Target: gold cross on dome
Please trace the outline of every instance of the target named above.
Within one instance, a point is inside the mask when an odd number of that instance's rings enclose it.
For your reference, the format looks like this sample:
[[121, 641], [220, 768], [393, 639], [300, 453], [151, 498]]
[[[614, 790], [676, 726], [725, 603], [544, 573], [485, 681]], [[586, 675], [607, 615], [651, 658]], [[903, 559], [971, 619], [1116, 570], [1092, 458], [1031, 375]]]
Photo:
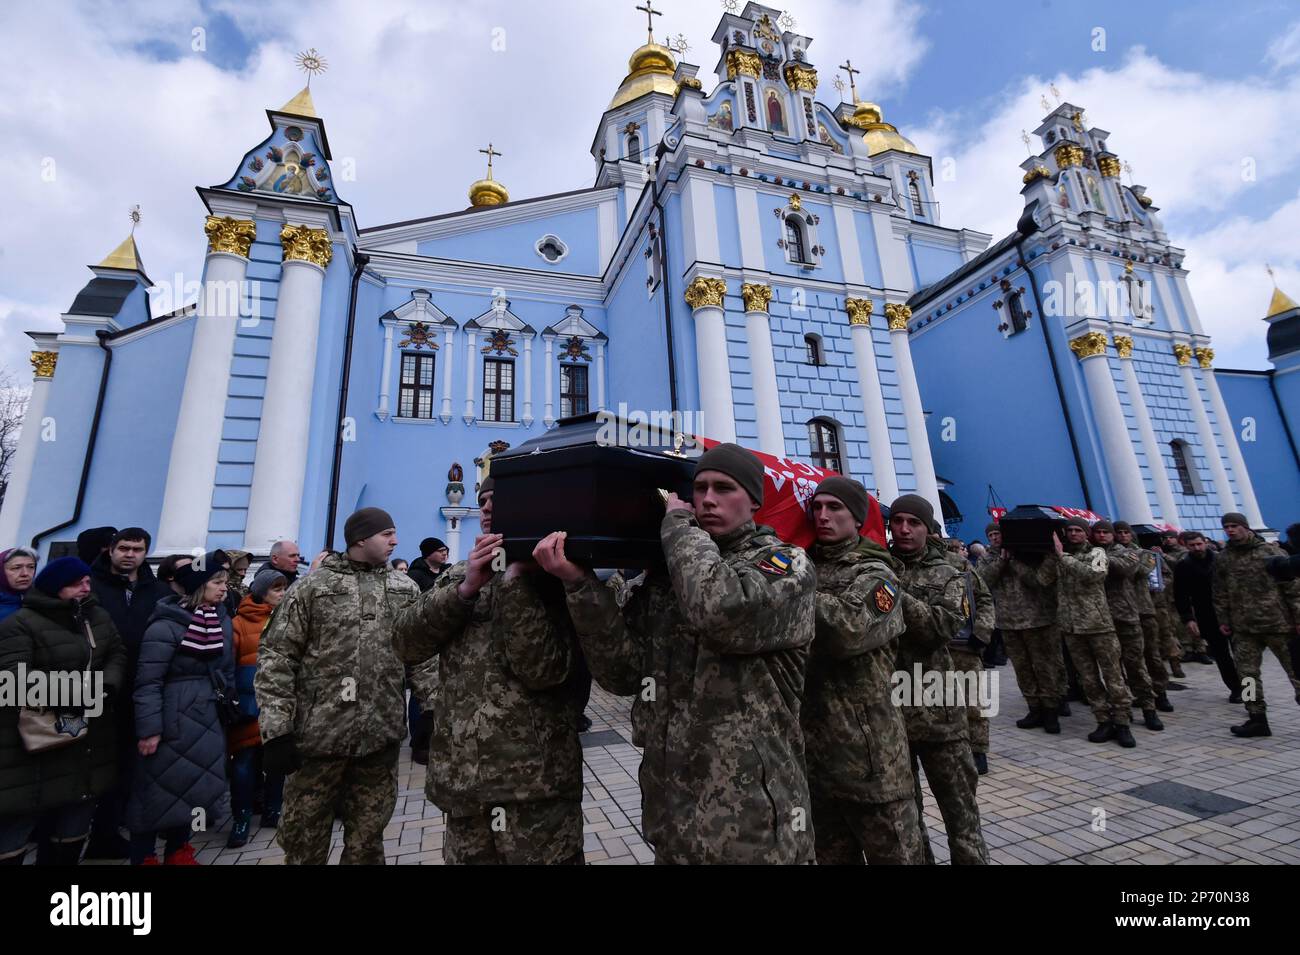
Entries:
[[846, 58], [846, 63], [839, 66], [838, 69], [845, 71], [848, 76], [852, 98], [855, 104], [858, 100], [854, 78], [855, 74], [861, 73], [861, 70], [856, 69], [851, 66], [851, 60]]
[[653, 43], [653, 22], [652, 17], [656, 15], [662, 16], [662, 11], [653, 10], [652, 0], [646, 0], [645, 6], [638, 6], [634, 9], [646, 13], [647, 17], [648, 38], [648, 42]]
[[492, 142], [486, 149], [479, 149], [478, 151], [487, 155], [488, 157], [488, 178], [491, 178], [492, 164], [493, 157], [500, 157], [504, 154], [494, 150]]

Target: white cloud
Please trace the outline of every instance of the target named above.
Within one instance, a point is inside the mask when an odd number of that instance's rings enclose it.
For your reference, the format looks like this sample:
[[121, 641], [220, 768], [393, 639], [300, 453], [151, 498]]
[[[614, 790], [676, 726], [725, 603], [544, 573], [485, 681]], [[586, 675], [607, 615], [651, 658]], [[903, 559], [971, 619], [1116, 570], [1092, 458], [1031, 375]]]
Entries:
[[[1264, 326], [1243, 320], [1242, 309], [1256, 309], [1251, 318], [1262, 317], [1270, 288], [1261, 263], [1271, 257], [1280, 280], [1297, 264], [1291, 203], [1264, 221], [1234, 219], [1237, 233], [1274, 234], [1274, 242], [1232, 243], [1224, 238], [1220, 223], [1253, 189], [1295, 180], [1300, 164], [1300, 138], [1295, 135], [1293, 117], [1300, 112], [1300, 76], [1269, 83], [1254, 77], [1223, 81], [1173, 68], [1137, 47], [1114, 69], [1091, 69], [1077, 76], [1026, 77], [1013, 83], [990, 111], [974, 121], [966, 114], [937, 113], [927, 129], [904, 131], [937, 160], [950, 155], [956, 159], [957, 181], [936, 183], [943, 224], [993, 233], [995, 240], [1010, 232], [1023, 207], [1019, 165], [1027, 155], [1019, 133], [1037, 127], [1043, 114], [1039, 99], [1053, 82], [1066, 100], [1084, 108], [1091, 124], [1110, 131], [1108, 146], [1133, 166], [1133, 181], [1147, 185], [1173, 242], [1187, 250], [1186, 267], [1204, 327], [1215, 340], [1216, 363], [1224, 366], [1265, 367]], [[1283, 229], [1289, 215], [1293, 224], [1289, 236]], [[1253, 166], [1255, 179], [1242, 174]]]
[[1300, 20], [1290, 25], [1288, 30], [1271, 43], [1266, 53], [1266, 58], [1272, 63], [1275, 70], [1287, 68], [1300, 62]]

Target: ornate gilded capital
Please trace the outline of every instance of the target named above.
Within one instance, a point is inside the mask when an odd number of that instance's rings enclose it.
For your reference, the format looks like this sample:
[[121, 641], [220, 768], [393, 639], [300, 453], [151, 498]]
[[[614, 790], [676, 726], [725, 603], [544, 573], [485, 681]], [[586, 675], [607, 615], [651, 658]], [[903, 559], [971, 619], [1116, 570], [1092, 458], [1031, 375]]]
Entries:
[[687, 88], [698, 91], [702, 91], [702, 83], [698, 78], [692, 77], [684, 77], [678, 83], [676, 93], [680, 94], [683, 89]]
[[1069, 346], [1079, 360], [1097, 356], [1104, 355], [1107, 344], [1107, 339], [1103, 333], [1094, 331], [1080, 336], [1070, 341]]
[[1121, 173], [1121, 162], [1116, 156], [1099, 156], [1097, 160], [1098, 169], [1103, 177], [1119, 177]]
[[733, 49], [726, 54], [726, 63], [728, 80], [734, 80], [737, 75], [744, 75], [756, 78], [760, 75], [762, 64], [759, 56], [755, 53], [737, 49]]
[[1173, 346], [1173, 352], [1177, 360], [1178, 366], [1187, 366], [1191, 359], [1193, 353], [1193, 349], [1191, 345], [1184, 343], [1178, 343]]
[[1057, 147], [1054, 154], [1057, 166], [1063, 170], [1072, 166], [1082, 166], [1084, 159], [1084, 151], [1079, 145], [1064, 143]]
[[1118, 335], [1114, 337], [1113, 342], [1118, 355], [1122, 359], [1128, 359], [1132, 357], [1133, 343], [1133, 339], [1129, 336], [1122, 336]]
[[684, 294], [685, 300], [692, 309], [696, 309], [704, 307], [722, 307], [726, 289], [726, 283], [723, 279], [699, 276], [689, 285]]
[[849, 316], [851, 326], [861, 325], [869, 326], [874, 307], [873, 301], [869, 299], [851, 298], [845, 298], [845, 310]]
[[817, 73], [815, 69], [805, 64], [793, 63], [784, 68], [784, 76], [787, 84], [791, 89], [815, 92], [818, 84]]
[[208, 239], [208, 253], [231, 253], [247, 258], [256, 234], [256, 226], [252, 220], [239, 220], [229, 217], [208, 216], [205, 223], [204, 232]]
[[1211, 368], [1214, 355], [1214, 350], [1209, 347], [1195, 349], [1195, 355], [1201, 368], [1207, 370]]
[[902, 304], [887, 303], [885, 307], [885, 313], [890, 330], [906, 330], [912, 314], [910, 307]]
[[772, 294], [772, 290], [770, 286], [759, 284], [742, 283], [741, 292], [746, 312], [767, 312]]
[[281, 229], [280, 238], [283, 249], [284, 261], [295, 260], [308, 261], [323, 268], [327, 267], [332, 257], [332, 246], [326, 229], [315, 229], [305, 226], [287, 224]]
[[1024, 174], [1022, 178], [1022, 182], [1027, 185], [1039, 178], [1050, 178], [1051, 174], [1047, 167], [1040, 164]]
[[53, 378], [57, 361], [58, 353], [54, 351], [33, 351], [29, 357], [36, 378]]

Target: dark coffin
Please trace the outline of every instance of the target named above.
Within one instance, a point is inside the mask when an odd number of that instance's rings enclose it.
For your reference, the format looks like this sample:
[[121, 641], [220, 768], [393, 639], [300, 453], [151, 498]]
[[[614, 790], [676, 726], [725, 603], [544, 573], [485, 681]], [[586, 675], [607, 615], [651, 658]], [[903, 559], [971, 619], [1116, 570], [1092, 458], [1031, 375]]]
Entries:
[[1144, 549], [1149, 549], [1160, 546], [1164, 532], [1159, 528], [1151, 524], [1132, 525], [1134, 536], [1140, 547]]
[[689, 500], [698, 449], [686, 449], [688, 457], [672, 456], [674, 433], [626, 422], [601, 411], [560, 420], [552, 430], [491, 458], [490, 472], [495, 486], [492, 523], [494, 532], [504, 534], [507, 557], [512, 560], [530, 559], [535, 544], [552, 531], [567, 531], [566, 554], [573, 561], [601, 568], [643, 568], [663, 564], [659, 530], [664, 512], [661, 488]]
[[1057, 530], [1065, 525], [1066, 521], [1059, 513], [1050, 507], [1039, 505], [1020, 505], [1002, 515], [998, 523], [1002, 531], [1003, 547], [1017, 557], [1028, 562], [1037, 563], [1047, 554], [1055, 551], [1053, 537]]

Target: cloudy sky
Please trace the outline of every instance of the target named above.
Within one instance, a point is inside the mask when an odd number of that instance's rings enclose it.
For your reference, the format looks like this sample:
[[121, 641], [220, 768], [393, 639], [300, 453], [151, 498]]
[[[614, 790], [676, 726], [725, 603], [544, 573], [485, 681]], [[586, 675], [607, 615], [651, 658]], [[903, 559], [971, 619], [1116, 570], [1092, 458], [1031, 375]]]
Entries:
[[[646, 29], [637, 2], [378, 0], [301, 3], [170, 0], [159, 2], [5, 3], [0, 23], [0, 365], [29, 380], [27, 329], [53, 329], [96, 263], [127, 234], [132, 203], [144, 209], [136, 240], [155, 283], [198, 280], [203, 254], [203, 208], [193, 188], [223, 182], [268, 131], [264, 108], [281, 106], [304, 85], [293, 56], [309, 46], [320, 50], [330, 68], [311, 85], [336, 160], [355, 164], [356, 181], [337, 183], [364, 227], [464, 208], [467, 184], [483, 174], [479, 149], [491, 140], [503, 154], [496, 171], [516, 199], [589, 186], [595, 172], [588, 152], [598, 120]], [[955, 180], [937, 183], [943, 224], [1004, 235], [1020, 211], [1021, 130], [1035, 128], [1043, 113], [1039, 101], [1051, 83], [1112, 135], [1109, 142], [1160, 207], [1172, 239], [1186, 249], [1193, 291], [1222, 367], [1267, 367], [1262, 316], [1272, 290], [1263, 263], [1271, 262], [1283, 288], [1300, 298], [1300, 7], [1280, 0], [1067, 3], [1063, 0], [927, 3], [904, 0], [791, 0], [796, 31], [813, 37], [808, 59], [820, 69], [820, 100], [835, 104], [834, 66], [849, 57], [863, 70], [858, 89], [937, 161], [954, 159]], [[709, 39], [723, 8], [716, 0], [662, 0], [656, 36], [684, 34], [708, 87], [719, 54]]]

